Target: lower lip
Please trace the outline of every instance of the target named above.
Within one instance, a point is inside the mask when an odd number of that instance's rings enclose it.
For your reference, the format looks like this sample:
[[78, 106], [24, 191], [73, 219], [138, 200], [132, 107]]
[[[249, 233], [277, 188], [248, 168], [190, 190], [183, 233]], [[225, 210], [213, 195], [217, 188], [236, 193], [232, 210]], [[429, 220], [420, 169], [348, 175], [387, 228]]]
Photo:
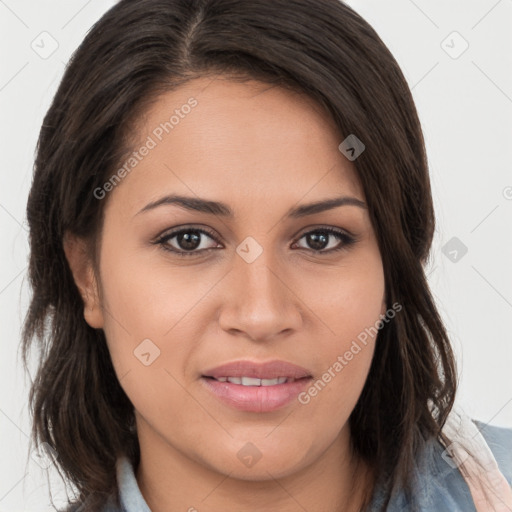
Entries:
[[300, 392], [311, 382], [311, 377], [300, 379], [290, 383], [286, 383], [269, 386], [245, 386], [228, 382], [221, 382], [211, 378], [203, 377], [201, 379], [210, 391], [224, 403], [239, 410], [250, 412], [270, 412], [285, 406], [295, 399]]

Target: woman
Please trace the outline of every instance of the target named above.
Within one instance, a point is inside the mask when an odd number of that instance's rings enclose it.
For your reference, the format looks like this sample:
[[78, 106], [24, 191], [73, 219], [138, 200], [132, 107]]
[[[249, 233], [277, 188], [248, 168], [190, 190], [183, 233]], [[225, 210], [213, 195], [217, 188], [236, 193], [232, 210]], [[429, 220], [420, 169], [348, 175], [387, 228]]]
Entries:
[[[509, 504], [511, 432], [455, 417], [456, 370], [452, 349], [424, 274], [435, 224], [423, 136], [411, 94], [396, 61], [371, 27], [347, 6], [336, 0], [121, 0], [90, 30], [68, 67], [42, 126], [27, 212], [31, 244], [30, 277], [34, 293], [24, 328], [24, 354], [37, 339], [44, 354], [30, 394], [34, 441], [50, 448], [60, 471], [80, 492], [70, 510], [136, 511], [299, 510], [318, 511], [482, 509]], [[477, 474], [484, 461], [493, 481]]]

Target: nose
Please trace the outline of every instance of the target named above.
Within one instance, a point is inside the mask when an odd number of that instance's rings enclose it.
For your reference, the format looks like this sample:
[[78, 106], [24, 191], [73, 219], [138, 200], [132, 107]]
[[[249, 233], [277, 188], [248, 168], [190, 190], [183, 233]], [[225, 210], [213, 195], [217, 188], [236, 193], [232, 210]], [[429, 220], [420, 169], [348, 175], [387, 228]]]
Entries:
[[294, 283], [290, 276], [290, 272], [286, 272], [268, 256], [270, 251], [264, 250], [260, 256], [253, 262], [249, 263], [237, 255], [228, 279], [224, 279], [224, 288], [222, 294], [222, 304], [219, 319], [220, 328], [232, 334], [242, 334], [255, 341], [263, 341], [272, 339], [280, 335], [290, 334], [300, 329], [302, 324], [303, 303], [294, 288]]

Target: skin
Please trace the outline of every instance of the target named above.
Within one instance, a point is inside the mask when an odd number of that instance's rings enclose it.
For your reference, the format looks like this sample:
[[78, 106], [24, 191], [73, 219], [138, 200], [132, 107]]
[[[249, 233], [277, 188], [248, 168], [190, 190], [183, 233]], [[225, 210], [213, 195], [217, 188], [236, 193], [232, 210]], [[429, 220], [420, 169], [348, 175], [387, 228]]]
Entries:
[[[108, 195], [99, 258], [99, 276], [95, 276], [84, 251], [85, 241], [68, 236], [65, 243], [67, 257], [85, 301], [84, 317], [91, 327], [104, 329], [116, 374], [134, 406], [142, 459], [135, 477], [152, 512], [199, 511], [357, 511], [372, 482], [370, 468], [350, 454], [349, 417], [358, 400], [368, 374], [374, 350], [374, 338], [305, 406], [296, 400], [275, 412], [246, 413], [223, 404], [204, 387], [199, 377], [208, 368], [239, 359], [262, 361], [281, 359], [303, 366], [317, 379], [347, 351], [360, 332], [375, 324], [386, 310], [383, 265], [367, 209], [348, 205], [296, 219], [284, 216], [291, 207], [344, 195], [366, 201], [353, 165], [337, 148], [344, 138], [322, 108], [306, 96], [256, 82], [237, 83], [222, 77], [197, 79], [159, 98], [138, 124], [139, 147], [160, 123], [192, 96], [199, 102]], [[195, 256], [180, 257], [151, 242], [175, 227], [190, 227], [211, 229], [218, 240], [202, 235]], [[170, 193], [225, 202], [235, 212], [233, 218], [186, 210], [176, 205], [164, 205], [138, 214], [148, 204]], [[318, 254], [306, 234], [324, 226], [344, 230], [357, 237], [356, 243], [336, 252], [326, 252], [344, 243], [331, 234]], [[151, 339], [161, 354], [147, 367], [133, 353], [143, 339]], [[250, 235], [264, 251], [249, 264], [235, 250]], [[236, 455], [250, 441], [262, 453], [259, 462], [247, 468]], [[177, 236], [166, 244], [183, 252]]]

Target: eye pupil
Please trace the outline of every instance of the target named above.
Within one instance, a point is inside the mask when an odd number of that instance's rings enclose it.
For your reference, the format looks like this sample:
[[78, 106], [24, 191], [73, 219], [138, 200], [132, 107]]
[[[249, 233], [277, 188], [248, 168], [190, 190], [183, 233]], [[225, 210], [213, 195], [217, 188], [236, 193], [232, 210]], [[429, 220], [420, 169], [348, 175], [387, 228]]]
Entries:
[[176, 235], [178, 243], [181, 248], [185, 250], [193, 250], [197, 248], [200, 244], [200, 234], [196, 231], [185, 231], [187, 232], [182, 232]]
[[308, 244], [312, 249], [316, 250], [320, 250], [324, 249], [327, 244], [328, 246], [328, 239], [329, 235], [322, 233], [311, 233], [307, 235]]

